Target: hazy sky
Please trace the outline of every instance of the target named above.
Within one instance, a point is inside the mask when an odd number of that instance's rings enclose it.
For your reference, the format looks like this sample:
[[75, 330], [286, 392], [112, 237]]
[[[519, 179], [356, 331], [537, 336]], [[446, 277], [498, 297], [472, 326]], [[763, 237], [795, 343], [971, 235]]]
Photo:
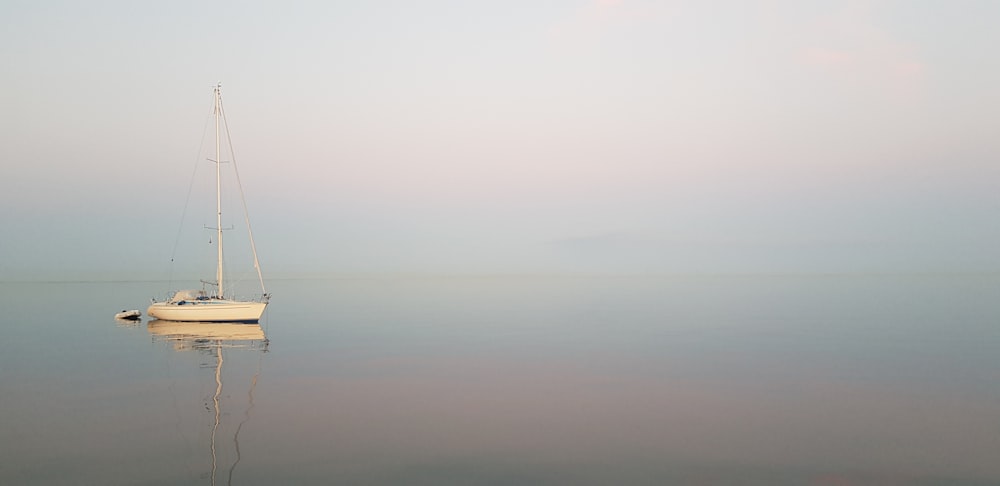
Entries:
[[[162, 278], [170, 257], [190, 181], [197, 159], [214, 83], [220, 81], [265, 273], [694, 272], [999, 271], [1000, 267], [1000, 36], [1000, 1], [643, 1], [639, 0], [280, 2], [143, 2], [6, 0], [0, 4], [0, 278]], [[188, 216], [196, 236], [206, 221]]]

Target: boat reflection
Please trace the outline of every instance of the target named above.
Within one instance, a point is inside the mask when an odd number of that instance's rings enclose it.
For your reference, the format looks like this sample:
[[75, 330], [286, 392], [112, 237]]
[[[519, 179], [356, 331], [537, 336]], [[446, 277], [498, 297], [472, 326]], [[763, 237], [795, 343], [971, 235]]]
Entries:
[[[153, 337], [153, 341], [169, 343], [175, 351], [194, 351], [212, 358], [214, 362], [214, 392], [210, 398], [205, 397], [205, 410], [213, 414], [209, 444], [211, 455], [211, 470], [208, 477], [213, 486], [217, 483], [217, 474], [221, 464], [229, 464], [226, 484], [233, 484], [233, 475], [241, 459], [239, 437], [242, 427], [249, 421], [254, 399], [254, 392], [260, 373], [260, 359], [250, 382], [245, 404], [237, 403], [237, 397], [243, 395], [227, 389], [224, 395], [223, 366], [226, 356], [232, 351], [255, 351], [262, 354], [267, 352], [268, 341], [260, 324], [188, 322], [153, 320], [148, 323], [147, 330]], [[230, 411], [223, 412], [224, 401], [231, 407], [243, 408], [242, 418], [237, 424], [225, 423], [226, 419], [232, 422], [234, 414]], [[220, 450], [217, 435], [230, 436], [226, 432], [231, 432], [232, 450]]]
[[122, 328], [129, 328], [134, 329], [139, 327], [142, 323], [142, 319], [133, 319], [113, 318], [114, 321], [117, 327]]
[[155, 340], [159, 337], [174, 344], [175, 349], [211, 349], [218, 346], [255, 348], [261, 346], [266, 349], [268, 343], [260, 324], [188, 322], [153, 320], [148, 323], [147, 328], [149, 333], [153, 335]]

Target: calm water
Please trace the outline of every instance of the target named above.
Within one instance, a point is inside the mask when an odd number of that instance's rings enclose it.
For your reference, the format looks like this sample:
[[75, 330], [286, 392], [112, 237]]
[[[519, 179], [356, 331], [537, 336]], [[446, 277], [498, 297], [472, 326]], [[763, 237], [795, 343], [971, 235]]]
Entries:
[[527, 485], [532, 484], [831, 485], [1000, 485], [1000, 276], [855, 277], [487, 278], [294, 280], [272, 281], [273, 302], [261, 326], [270, 340], [175, 339], [145, 321], [133, 326], [116, 323], [111, 316], [121, 308], [141, 308], [165, 290], [160, 283], [58, 283], [0, 284], [3, 330], [0, 346], [0, 484], [280, 484]]

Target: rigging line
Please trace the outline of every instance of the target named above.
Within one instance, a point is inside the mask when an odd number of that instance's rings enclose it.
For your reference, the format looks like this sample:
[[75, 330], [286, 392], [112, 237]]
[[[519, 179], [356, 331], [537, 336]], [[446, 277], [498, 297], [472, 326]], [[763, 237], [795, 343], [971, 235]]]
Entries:
[[261, 372], [261, 357], [263, 353], [262, 351], [259, 356], [257, 369], [251, 381], [251, 385], [248, 394], [248, 407], [244, 414], [245, 418], [238, 424], [233, 438], [235, 446], [236, 458], [229, 471], [227, 485], [231, 486], [233, 474], [237, 466], [241, 459], [241, 455], [238, 437], [243, 425], [250, 420], [250, 413], [254, 407], [254, 399], [253, 394], [259, 377]]
[[211, 118], [210, 116], [205, 118], [205, 124], [202, 131], [202, 136], [195, 159], [194, 169], [191, 176], [180, 221], [171, 253], [169, 270], [168, 275], [168, 288], [173, 287], [172, 281], [173, 277], [174, 262], [179, 244], [180, 239], [184, 226], [194, 184], [200, 163], [200, 158], [203, 148], [209, 122]]
[[219, 107], [222, 117], [223, 123], [225, 127], [226, 137], [229, 148], [237, 183], [239, 190], [252, 253], [254, 264], [262, 290], [262, 299], [267, 299], [268, 295], [263, 280], [252, 232], [247, 205], [243, 188], [236, 163], [236, 158], [232, 143], [231, 135], [228, 125], [228, 121], [220, 99]]

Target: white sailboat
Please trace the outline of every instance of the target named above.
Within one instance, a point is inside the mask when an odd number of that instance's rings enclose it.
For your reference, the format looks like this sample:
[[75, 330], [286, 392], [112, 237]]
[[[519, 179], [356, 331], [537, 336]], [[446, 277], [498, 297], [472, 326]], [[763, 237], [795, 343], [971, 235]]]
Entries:
[[227, 295], [224, 284], [222, 219], [221, 172], [220, 121], [224, 123], [224, 115], [221, 98], [221, 84], [214, 86], [215, 151], [216, 177], [216, 237], [217, 255], [216, 282], [206, 282], [214, 287], [214, 293], [210, 295], [206, 290], [178, 290], [169, 300], [158, 302], [154, 300], [147, 310], [147, 315], [153, 318], [169, 321], [210, 322], [258, 322], [263, 313], [270, 297], [265, 288], [249, 223], [247, 218], [247, 232], [253, 257], [253, 262], [261, 288], [261, 297], [256, 300], [241, 300]]

